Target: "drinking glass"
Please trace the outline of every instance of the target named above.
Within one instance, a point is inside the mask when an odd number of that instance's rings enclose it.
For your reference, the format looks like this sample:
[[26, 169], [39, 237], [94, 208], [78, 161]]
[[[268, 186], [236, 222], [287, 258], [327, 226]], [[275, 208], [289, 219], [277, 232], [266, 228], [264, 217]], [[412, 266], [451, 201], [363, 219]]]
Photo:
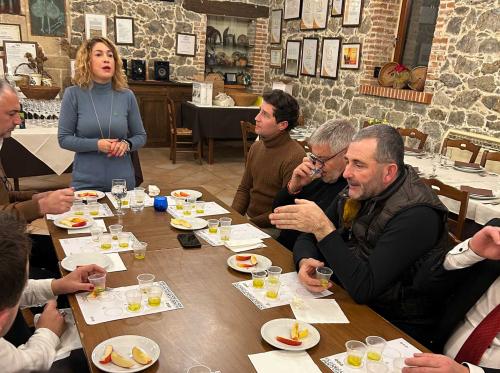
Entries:
[[101, 226], [100, 228], [97, 224], [90, 226], [91, 240], [94, 242], [98, 243], [100, 240], [100, 238], [102, 233]]
[[252, 271], [252, 286], [257, 289], [261, 289], [264, 287], [266, 276], [267, 278], [267, 272], [264, 270], [256, 270]]
[[144, 206], [145, 193], [145, 189], [141, 187], [136, 187], [131, 195], [130, 202], [130, 206], [133, 212], [139, 212], [143, 210]]
[[77, 215], [84, 215], [85, 207], [82, 200], [76, 200], [76, 198], [73, 202], [71, 209], [72, 214]]
[[87, 207], [90, 215], [93, 216], [98, 216], [99, 214], [100, 208], [100, 204], [96, 202], [94, 203], [87, 204]]
[[268, 274], [268, 282], [274, 283], [278, 283], [282, 272], [282, 268], [278, 266], [272, 266], [267, 269]]
[[206, 222], [208, 222], [208, 232], [211, 234], [216, 234], [218, 230], [219, 222], [219, 220], [217, 219], [210, 219]]
[[163, 292], [163, 289], [159, 286], [152, 286], [148, 289], [147, 293], [148, 301], [148, 305], [151, 307], [157, 307], [161, 305], [161, 300]]
[[178, 210], [183, 210], [183, 208], [185, 200], [183, 197], [175, 197], [175, 202], [177, 211]]
[[127, 196], [127, 191], [126, 180], [124, 179], [113, 179], [112, 181], [112, 185], [111, 192], [113, 195], [116, 201], [118, 206], [116, 214], [119, 215], [124, 215], [125, 213], [122, 209], [122, 199]]
[[363, 361], [366, 350], [366, 345], [362, 342], [355, 340], [351, 340], [346, 342], [345, 346], [347, 351], [346, 362], [349, 367], [355, 368], [359, 368], [363, 365]]
[[220, 223], [220, 239], [223, 241], [229, 241], [231, 232], [231, 225], [232, 219], [227, 217], [224, 217], [219, 219]]
[[135, 259], [139, 259], [140, 260], [145, 259], [146, 251], [147, 247], [147, 243], [146, 242], [142, 242], [136, 241], [133, 245], [134, 257]]
[[152, 286], [152, 283], [153, 285], [155, 278], [155, 274], [145, 273], [137, 276], [137, 277], [139, 288], [143, 293], [147, 294]]
[[268, 277], [265, 284], [266, 288], [265, 287], [266, 292], [265, 294], [267, 298], [272, 299], [277, 299], [279, 294], [279, 291], [281, 283], [280, 281], [274, 281], [269, 277]]
[[326, 289], [328, 288], [330, 278], [333, 273], [332, 269], [328, 267], [317, 267], [316, 270], [316, 278], [321, 281], [321, 286]]
[[375, 361], [367, 360], [367, 366], [366, 368], [368, 373], [388, 373], [389, 369], [383, 362], [379, 361]]
[[107, 233], [102, 233], [100, 236], [100, 248], [103, 250], [110, 250], [112, 247], [112, 238], [111, 234]]
[[122, 232], [118, 234], [118, 246], [121, 248], [128, 248], [129, 246], [129, 242], [130, 234], [127, 232]]
[[104, 292], [106, 287], [106, 273], [98, 273], [88, 276], [88, 281], [93, 285], [94, 285], [93, 293], [97, 296]]
[[140, 310], [141, 309], [142, 295], [141, 291], [140, 291], [136, 289], [132, 289], [125, 292], [125, 296], [127, 301], [127, 310], [131, 312], [136, 312]]
[[367, 359], [373, 361], [381, 361], [382, 359], [382, 354], [385, 348], [387, 342], [384, 338], [377, 336], [368, 336], [365, 340], [367, 347]]
[[109, 226], [109, 230], [113, 240], [118, 240], [118, 235], [122, 232], [123, 226], [120, 224], [114, 224]]
[[195, 212], [198, 214], [202, 214], [206, 211], [204, 209], [205, 207], [205, 202], [203, 201], [196, 201], [195, 204]]

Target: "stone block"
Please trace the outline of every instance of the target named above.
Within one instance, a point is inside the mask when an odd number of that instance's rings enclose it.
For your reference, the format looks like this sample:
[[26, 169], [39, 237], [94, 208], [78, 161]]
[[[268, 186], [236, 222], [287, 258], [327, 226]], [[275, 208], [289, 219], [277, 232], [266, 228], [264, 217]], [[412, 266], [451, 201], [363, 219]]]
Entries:
[[437, 109], [433, 108], [428, 111], [428, 115], [431, 120], [441, 121], [445, 120], [446, 116], [446, 113], [439, 109]]
[[411, 115], [406, 118], [403, 125], [406, 128], [418, 128], [418, 127], [420, 123], [420, 117], [415, 115]]
[[451, 34], [456, 35], [460, 34], [461, 30], [461, 27], [464, 20], [462, 17], [452, 17], [448, 23], [446, 30], [447, 32]]
[[456, 62], [454, 66], [454, 71], [457, 73], [463, 73], [470, 74], [479, 67], [479, 62], [475, 60], [468, 59], [467, 57], [463, 56], [458, 56]]
[[451, 102], [451, 100], [448, 96], [444, 91], [445, 90], [442, 90], [438, 91], [433, 95], [432, 102], [433, 105], [440, 106], [448, 107]]
[[351, 114], [361, 114], [366, 115], [366, 109], [367, 111], [365, 100], [362, 98], [355, 98], [352, 100], [351, 109]]
[[479, 47], [479, 51], [482, 53], [497, 54], [500, 52], [500, 42], [498, 39], [492, 38], [488, 38], [480, 43]]
[[456, 96], [456, 98], [452, 101], [452, 105], [462, 108], [469, 108], [481, 97], [481, 93], [476, 89], [472, 90], [467, 90], [460, 93]]
[[321, 98], [321, 89], [319, 88], [315, 88], [317, 89], [313, 89], [309, 95], [309, 99], [312, 103], [313, 102], [319, 103]]
[[405, 114], [401, 112], [393, 111], [389, 111], [391, 112], [388, 112], [385, 119], [391, 124], [398, 127], [402, 125], [404, 121], [405, 117]]
[[449, 115], [447, 123], [448, 123], [453, 126], [460, 125], [464, 123], [465, 119], [465, 113], [462, 111], [451, 111]]
[[500, 32], [500, 8], [493, 6], [493, 8], [488, 10], [481, 14], [479, 16], [476, 23], [476, 28], [483, 31], [487, 31], [488, 30], [496, 33]]
[[500, 98], [497, 96], [484, 96], [480, 99], [484, 106], [485, 106], [489, 109], [498, 112], [500, 112]]
[[462, 84], [462, 82], [459, 77], [453, 74], [442, 74], [439, 78], [440, 81], [447, 87], [451, 88], [455, 88], [460, 85]]
[[336, 112], [339, 108], [339, 105], [336, 99], [334, 98], [330, 98], [325, 101], [325, 109], [331, 110], [335, 110]]
[[492, 75], [484, 75], [486, 76], [481, 76], [477, 78], [469, 79], [468, 81], [468, 85], [470, 89], [478, 88], [479, 89], [483, 91], [489, 92], [493, 92], [495, 90], [496, 86], [494, 78]]
[[475, 32], [472, 31], [465, 35], [458, 41], [456, 46], [459, 51], [466, 53], [477, 53], [478, 51], [478, 43]]
[[483, 63], [481, 70], [481, 73], [486, 74], [493, 74], [497, 73], [500, 69], [500, 59], [498, 60], [497, 60], [492, 63]]
[[485, 118], [481, 115], [477, 113], [473, 112], [475, 113], [468, 113], [467, 116], [467, 122], [466, 120], [467, 125], [474, 127], [481, 127], [483, 126], [485, 122]]

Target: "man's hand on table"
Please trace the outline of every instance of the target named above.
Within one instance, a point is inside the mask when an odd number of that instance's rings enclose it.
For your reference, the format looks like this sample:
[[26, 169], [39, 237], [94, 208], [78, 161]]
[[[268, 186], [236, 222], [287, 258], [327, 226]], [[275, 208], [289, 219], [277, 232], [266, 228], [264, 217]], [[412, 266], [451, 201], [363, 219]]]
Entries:
[[448, 357], [443, 355], [428, 353], [415, 353], [414, 357], [406, 358], [404, 363], [409, 366], [402, 369], [402, 373], [469, 373], [468, 367], [460, 364]]
[[[315, 293], [319, 293], [326, 290], [321, 284], [320, 280], [316, 279], [316, 268], [324, 266], [324, 263], [315, 259], [311, 258], [303, 259], [299, 262], [299, 266], [298, 277], [300, 282], [310, 291]], [[333, 285], [329, 282], [328, 289]]]
[[36, 325], [36, 329], [43, 328], [49, 329], [53, 332], [59, 337], [63, 334], [65, 327], [64, 315], [57, 309], [55, 300], [49, 300], [46, 305]]
[[60, 214], [69, 211], [73, 203], [74, 199], [74, 188], [66, 188], [50, 192], [45, 196], [39, 199], [38, 200], [40, 211], [43, 214]]
[[475, 253], [480, 256], [487, 259], [496, 260], [500, 260], [500, 227], [490, 226], [486, 226], [474, 235], [469, 241], [469, 248]]

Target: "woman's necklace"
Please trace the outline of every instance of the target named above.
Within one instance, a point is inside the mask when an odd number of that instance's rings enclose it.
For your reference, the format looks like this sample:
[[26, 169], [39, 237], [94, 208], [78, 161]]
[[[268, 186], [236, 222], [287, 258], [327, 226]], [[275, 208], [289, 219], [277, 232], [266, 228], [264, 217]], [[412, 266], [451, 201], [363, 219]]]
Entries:
[[[101, 124], [96, 110], [92, 95], [91, 90], [89, 90], [89, 93], [94, 112], [96, 117], [99, 128], [100, 130], [102, 140], [103, 139], [105, 138], [103, 132]], [[108, 135], [107, 139], [111, 139], [111, 133], [110, 135], [111, 129], [111, 124], [113, 109], [114, 95], [114, 91], [112, 91], [112, 95], [111, 106], [109, 121], [108, 128]]]

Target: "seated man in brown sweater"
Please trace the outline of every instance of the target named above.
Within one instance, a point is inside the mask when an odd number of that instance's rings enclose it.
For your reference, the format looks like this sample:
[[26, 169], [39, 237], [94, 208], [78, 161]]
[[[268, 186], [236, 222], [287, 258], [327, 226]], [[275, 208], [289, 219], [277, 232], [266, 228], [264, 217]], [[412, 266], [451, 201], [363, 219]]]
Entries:
[[260, 112], [256, 117], [256, 132], [261, 140], [256, 142], [250, 147], [244, 174], [235, 196], [232, 207], [242, 215], [247, 214], [251, 221], [261, 228], [272, 227], [268, 217], [272, 210], [273, 202], [276, 195], [289, 181], [294, 169], [302, 162], [305, 152], [301, 145], [290, 138], [289, 131], [296, 125], [299, 114], [299, 106], [296, 100], [290, 95], [280, 90], [274, 90], [269, 93], [264, 94]]

